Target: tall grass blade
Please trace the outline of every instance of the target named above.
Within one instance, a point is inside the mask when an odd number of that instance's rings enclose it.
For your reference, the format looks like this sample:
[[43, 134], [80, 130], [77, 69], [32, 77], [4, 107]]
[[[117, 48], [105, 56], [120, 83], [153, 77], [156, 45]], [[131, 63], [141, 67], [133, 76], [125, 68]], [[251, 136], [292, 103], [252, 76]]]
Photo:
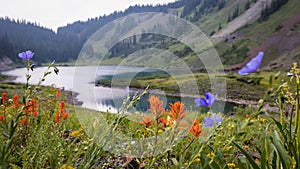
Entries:
[[261, 169], [259, 167], [252, 158], [250, 154], [249, 154], [241, 147], [236, 143], [233, 141], [232, 143], [245, 155], [248, 161], [254, 169]]

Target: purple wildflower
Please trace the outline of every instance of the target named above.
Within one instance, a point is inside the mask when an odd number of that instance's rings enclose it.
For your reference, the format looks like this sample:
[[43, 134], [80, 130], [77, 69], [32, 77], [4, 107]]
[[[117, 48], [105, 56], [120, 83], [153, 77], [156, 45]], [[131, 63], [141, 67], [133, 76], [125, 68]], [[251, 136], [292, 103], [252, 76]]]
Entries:
[[259, 67], [264, 55], [264, 52], [259, 52], [257, 56], [255, 57], [249, 62], [240, 70], [237, 72], [241, 75], [247, 75], [247, 74], [255, 72]]
[[32, 58], [34, 54], [35, 53], [29, 50], [28, 51], [19, 53], [18, 56], [24, 60], [28, 60]]
[[220, 124], [222, 121], [222, 117], [220, 116], [215, 115], [217, 114], [212, 114], [214, 115], [210, 118], [211, 117], [205, 117], [203, 121], [204, 121], [204, 125], [203, 128], [209, 128], [213, 127], [214, 124]]
[[207, 107], [212, 106], [212, 105], [215, 101], [217, 97], [217, 95], [214, 95], [209, 92], [207, 92], [205, 96], [205, 98], [199, 98], [195, 99], [196, 106], [202, 106]]

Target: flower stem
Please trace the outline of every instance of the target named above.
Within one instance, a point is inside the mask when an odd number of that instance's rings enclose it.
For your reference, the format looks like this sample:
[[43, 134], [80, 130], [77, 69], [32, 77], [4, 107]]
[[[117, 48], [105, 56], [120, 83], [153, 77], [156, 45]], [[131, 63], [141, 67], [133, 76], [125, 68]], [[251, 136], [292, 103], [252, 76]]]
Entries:
[[190, 142], [178, 155], [179, 155], [186, 151], [192, 144], [195, 140], [195, 137], [193, 137], [193, 138]]

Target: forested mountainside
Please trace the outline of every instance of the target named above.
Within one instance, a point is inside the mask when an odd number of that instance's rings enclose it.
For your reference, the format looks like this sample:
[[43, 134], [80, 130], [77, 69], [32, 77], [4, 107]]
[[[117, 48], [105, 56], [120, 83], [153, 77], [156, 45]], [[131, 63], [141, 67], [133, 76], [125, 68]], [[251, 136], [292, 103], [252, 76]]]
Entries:
[[[35, 62], [40, 63], [50, 62], [55, 59], [57, 63], [75, 61], [86, 40], [98, 29], [114, 20], [133, 13], [150, 12], [160, 12], [172, 14], [184, 18], [198, 26], [208, 37], [209, 35], [214, 43], [224, 65], [230, 70], [234, 70], [242, 65], [246, 58], [251, 59], [259, 49], [266, 51], [268, 58], [262, 63], [266, 67], [279, 68], [285, 65], [276, 64], [283, 59], [287, 65], [291, 61], [298, 59], [299, 51], [299, 40], [300, 10], [300, 4], [295, 0], [241, 0], [237, 1], [233, 0], [181, 0], [164, 5], [150, 6], [152, 5], [132, 6], [124, 11], [116, 11], [110, 14], [89, 19], [86, 21], [78, 21], [59, 28], [56, 33], [52, 30], [42, 27], [35, 23], [30, 23], [23, 20], [16, 20], [8, 18], [0, 18], [0, 62], [8, 59], [17, 64], [19, 60], [15, 56], [21, 51], [31, 49], [36, 53]], [[193, 52], [187, 47], [169, 38], [160, 35], [144, 34], [135, 37], [134, 43], [128, 45], [128, 41], [123, 41], [113, 47], [109, 54], [109, 58], [116, 57], [125, 57], [129, 54], [146, 47], [155, 47], [165, 49], [172, 49], [171, 51], [188, 61]], [[278, 40], [282, 42], [283, 39], [289, 43], [277, 44]], [[163, 45], [157, 45], [165, 40]], [[284, 58], [288, 57], [288, 63]]]

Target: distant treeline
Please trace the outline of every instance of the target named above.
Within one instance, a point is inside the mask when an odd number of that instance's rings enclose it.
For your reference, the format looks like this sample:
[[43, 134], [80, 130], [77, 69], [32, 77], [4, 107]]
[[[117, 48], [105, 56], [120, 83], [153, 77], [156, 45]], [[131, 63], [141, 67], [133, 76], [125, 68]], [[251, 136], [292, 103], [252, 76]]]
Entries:
[[[114, 20], [133, 13], [150, 12], [159, 12], [168, 13], [182, 17], [193, 22], [198, 22], [202, 18], [223, 8], [229, 0], [179, 0], [172, 3], [161, 5], [151, 6], [153, 5], [136, 5], [130, 7], [124, 11], [116, 11], [108, 15], [92, 18], [85, 21], [78, 21], [63, 27], [58, 28], [57, 32], [40, 26], [36, 23], [31, 23], [24, 20], [16, 20], [5, 17], [6, 18], [0, 18], [0, 60], [4, 55], [10, 58], [14, 61], [20, 61], [15, 57], [18, 53], [29, 49], [34, 51], [36, 55], [33, 60], [38, 63], [50, 62], [54, 60], [58, 62], [66, 62], [76, 60], [86, 40], [92, 36], [95, 31]], [[139, 38], [131, 37], [130, 41], [123, 41], [113, 47], [109, 53], [109, 57], [125, 56], [138, 50], [149, 47], [155, 47], [159, 46], [162, 49], [166, 49], [171, 44], [178, 43], [171, 40], [169, 42], [167, 38], [159, 35], [143, 34]], [[271, 4], [266, 6], [262, 11], [261, 18], [264, 19], [277, 10], [288, 1], [286, 0], [273, 0]], [[241, 12], [238, 4], [230, 13], [228, 17], [231, 20], [238, 16]], [[176, 55], [183, 56], [191, 52], [188, 48], [185, 48], [181, 51], [177, 51]], [[256, 0], [251, 0], [245, 5], [245, 9], [249, 8], [251, 4], [256, 2]], [[218, 30], [223, 26], [219, 23]], [[156, 43], [149, 43], [152, 41]]]
[[180, 8], [190, 1], [187, 0], [183, 0], [163, 5], [158, 5], [154, 6], [150, 5], [138, 5], [132, 6], [122, 12], [118, 12], [116, 11], [109, 15], [105, 15], [90, 19], [84, 22], [78, 21], [63, 27], [58, 28], [57, 33], [52, 30], [42, 27], [35, 23], [31, 23], [24, 20], [15, 20], [7, 17], [3, 18], [0, 18], [0, 58], [6, 56], [14, 60], [19, 52], [30, 49], [34, 51], [36, 55], [33, 60], [39, 63], [48, 62], [55, 60], [58, 62], [64, 62], [76, 59], [83, 45], [90, 36], [97, 30], [106, 24], [114, 20], [132, 13], [147, 12], [166, 12], [170, 8]]
[[[116, 11], [111, 14], [89, 19], [86, 22], [78, 21], [63, 27], [58, 28], [57, 33], [52, 30], [40, 26], [36, 23], [31, 23], [24, 20], [16, 20], [8, 18], [0, 18], [0, 58], [6, 56], [15, 61], [16, 56], [19, 52], [30, 49], [34, 51], [36, 55], [33, 60], [39, 63], [50, 62], [54, 60], [58, 62], [64, 62], [71, 61], [76, 59], [82, 47], [88, 38], [92, 36], [93, 33], [106, 24], [114, 20], [132, 13], [151, 12], [158, 12], [169, 13], [186, 18], [192, 21], [197, 21], [200, 17], [200, 15], [211, 9], [220, 9], [225, 5], [225, 0], [179, 0], [172, 3], [161, 5], [151, 6], [153, 5], [136, 5], [130, 7], [124, 11]], [[133, 52], [134, 48], [130, 48], [125, 50], [123, 41], [121, 43], [114, 47], [111, 52], [111, 57], [119, 55], [115, 51], [121, 51], [121, 55], [125, 53], [126, 54]], [[179, 14], [177, 9], [182, 8], [183, 6], [183, 11]], [[143, 39], [149, 39], [148, 35], [144, 35]], [[196, 14], [191, 15], [192, 11]], [[157, 39], [162, 37], [156, 37]], [[141, 46], [135, 48], [140, 48]]]

